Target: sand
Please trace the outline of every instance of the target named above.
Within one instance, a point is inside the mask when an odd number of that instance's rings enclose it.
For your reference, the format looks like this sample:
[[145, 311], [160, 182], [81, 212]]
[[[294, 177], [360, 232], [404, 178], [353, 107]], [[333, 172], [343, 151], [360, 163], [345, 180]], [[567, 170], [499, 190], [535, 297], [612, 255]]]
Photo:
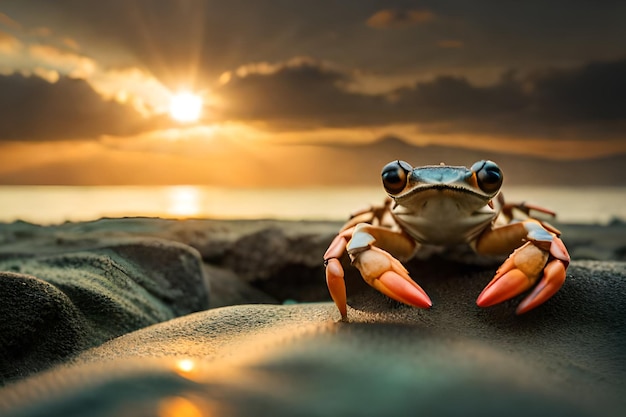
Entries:
[[488, 309], [478, 309], [474, 300], [498, 266], [494, 260], [472, 258], [464, 250], [434, 254], [407, 263], [412, 276], [428, 292], [434, 303], [432, 310], [420, 310], [394, 303], [365, 286], [352, 269], [347, 272], [350, 323], [341, 322], [325, 288], [321, 256], [339, 224], [331, 222], [236, 221], [197, 220], [181, 221], [132, 218], [43, 227], [20, 222], [0, 225], [0, 312], [0, 416], [237, 415], [315, 416], [342, 415], [552, 415], [619, 416], [626, 405], [626, 249], [626, 225], [616, 222], [608, 226], [560, 225], [573, 259], [564, 288], [547, 304], [523, 316], [514, 316], [516, 300]]

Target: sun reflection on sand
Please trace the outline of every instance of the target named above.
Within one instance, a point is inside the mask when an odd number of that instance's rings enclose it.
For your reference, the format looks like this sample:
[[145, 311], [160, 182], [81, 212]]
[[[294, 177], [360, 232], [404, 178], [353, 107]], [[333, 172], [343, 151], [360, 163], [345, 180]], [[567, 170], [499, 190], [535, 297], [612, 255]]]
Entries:
[[168, 203], [167, 214], [178, 217], [190, 217], [199, 215], [201, 211], [200, 196], [200, 191], [197, 187], [189, 186], [175, 186], [168, 189]]
[[187, 358], [183, 358], [177, 360], [170, 365], [172, 370], [181, 377], [186, 379], [200, 384], [206, 382], [207, 375], [206, 374], [206, 369], [198, 363], [192, 359]]
[[202, 417], [210, 415], [205, 413], [201, 408], [189, 399], [182, 397], [171, 397], [163, 400], [159, 403], [157, 416], [162, 417]]
[[181, 371], [185, 373], [190, 372], [195, 368], [195, 363], [190, 359], [182, 359], [177, 362], [177, 368]]

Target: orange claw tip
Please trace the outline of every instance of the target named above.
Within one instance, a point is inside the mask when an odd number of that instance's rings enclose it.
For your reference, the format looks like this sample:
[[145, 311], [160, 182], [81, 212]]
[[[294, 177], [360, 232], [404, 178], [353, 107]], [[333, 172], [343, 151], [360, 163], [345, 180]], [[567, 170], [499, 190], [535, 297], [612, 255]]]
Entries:
[[516, 268], [515, 264], [514, 257], [511, 256], [500, 266], [496, 272], [496, 274], [488, 284], [483, 290], [483, 293], [500, 279], [503, 275]]
[[516, 296], [529, 288], [531, 284], [529, 279], [522, 271], [515, 269], [503, 275], [496, 281], [487, 286], [478, 297], [476, 302], [479, 307], [489, 307], [507, 300]]
[[326, 281], [331, 296], [341, 315], [343, 320], [347, 320], [347, 302], [346, 289], [344, 279], [344, 272], [339, 261], [334, 258], [332, 258], [327, 261], [326, 272]]
[[523, 314], [539, 306], [544, 303], [554, 295], [563, 285], [566, 277], [565, 266], [560, 260], [554, 260], [547, 265], [544, 271], [544, 276], [537, 286], [520, 304], [516, 310], [516, 314], [519, 315]]
[[429, 308], [432, 306], [432, 302], [428, 296], [422, 288], [409, 278], [407, 279], [392, 271], [387, 271], [380, 276], [374, 283], [375, 288], [384, 294], [400, 302], [420, 308]]

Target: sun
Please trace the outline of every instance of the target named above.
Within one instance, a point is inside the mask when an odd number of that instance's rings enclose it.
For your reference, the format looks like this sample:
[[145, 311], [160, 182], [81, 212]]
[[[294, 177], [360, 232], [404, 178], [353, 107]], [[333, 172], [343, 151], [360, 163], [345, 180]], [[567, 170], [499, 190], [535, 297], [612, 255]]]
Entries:
[[199, 120], [202, 114], [203, 100], [201, 96], [188, 92], [181, 92], [172, 96], [170, 101], [169, 112], [170, 116], [175, 120], [181, 122], [193, 122]]

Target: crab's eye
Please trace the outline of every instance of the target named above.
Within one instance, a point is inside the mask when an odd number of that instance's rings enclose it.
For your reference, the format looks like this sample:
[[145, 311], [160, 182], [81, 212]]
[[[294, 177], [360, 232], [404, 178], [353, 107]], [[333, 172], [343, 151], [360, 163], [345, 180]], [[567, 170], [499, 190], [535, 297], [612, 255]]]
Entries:
[[382, 171], [382, 179], [385, 190], [391, 194], [396, 194], [402, 191], [406, 186], [408, 178], [408, 174], [412, 171], [412, 167], [406, 162], [398, 160], [387, 164]]
[[489, 193], [496, 192], [502, 186], [503, 176], [501, 169], [493, 161], [479, 161], [471, 168], [476, 173], [476, 177], [478, 185], [484, 192]]

